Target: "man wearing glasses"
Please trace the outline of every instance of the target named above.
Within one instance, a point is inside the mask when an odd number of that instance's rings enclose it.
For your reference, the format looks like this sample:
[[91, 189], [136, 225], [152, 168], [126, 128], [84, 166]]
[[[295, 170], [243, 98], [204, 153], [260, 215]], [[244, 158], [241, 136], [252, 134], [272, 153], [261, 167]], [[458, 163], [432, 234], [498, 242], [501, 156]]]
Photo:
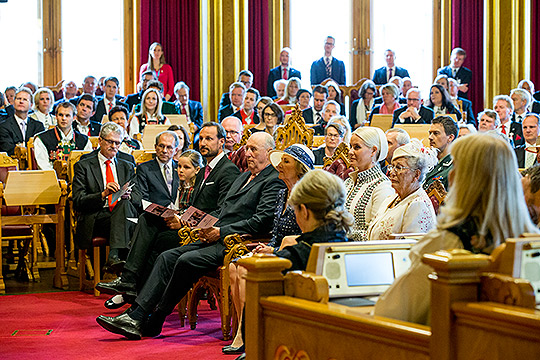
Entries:
[[434, 116], [434, 111], [422, 105], [422, 100], [420, 90], [417, 88], [410, 88], [407, 93], [407, 105], [400, 108], [393, 113], [393, 122], [392, 127], [396, 124], [430, 124]]
[[340, 85], [345, 85], [346, 81], [345, 68], [344, 62], [337, 59], [332, 56], [332, 51], [335, 46], [335, 38], [331, 36], [328, 36], [325, 41], [324, 48], [324, 56], [312, 63], [310, 74], [311, 86], [320, 84], [325, 80], [329, 78], [333, 79]]
[[[99, 138], [99, 151], [94, 152], [78, 161], [74, 166], [73, 189], [73, 205], [78, 214], [77, 224], [74, 241], [79, 249], [90, 249], [92, 238], [99, 236], [109, 239], [110, 251], [107, 266], [112, 267], [120, 263], [127, 253], [127, 244], [134, 226], [132, 222], [126, 220], [126, 218], [136, 217], [136, 211], [130, 200], [131, 192], [129, 187], [125, 189], [125, 193], [119, 198], [115, 196], [128, 181], [132, 181], [135, 175], [134, 164], [117, 156], [120, 145], [124, 136], [124, 129], [114, 122], [108, 122], [102, 126]], [[59, 106], [57, 114], [61, 113], [62, 107]]]
[[66, 160], [72, 150], [92, 150], [92, 146], [87, 136], [73, 129], [72, 125], [76, 109], [74, 105], [67, 101], [60, 104], [57, 108], [56, 116], [57, 122], [57, 126], [35, 136], [34, 145], [34, 151], [36, 162], [40, 170], [53, 170], [53, 165], [56, 160]]

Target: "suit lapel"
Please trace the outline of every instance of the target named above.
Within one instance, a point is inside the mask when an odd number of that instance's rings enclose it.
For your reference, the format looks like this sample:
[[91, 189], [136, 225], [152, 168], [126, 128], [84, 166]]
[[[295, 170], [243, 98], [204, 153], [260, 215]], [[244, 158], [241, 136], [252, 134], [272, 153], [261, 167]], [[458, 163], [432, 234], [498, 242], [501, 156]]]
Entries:
[[204, 179], [204, 175], [205, 167], [202, 167], [199, 172], [196, 176], [196, 179], [194, 185], [192, 196], [191, 195], [192, 202], [194, 202], [198, 195], [200, 191], [201, 185]]
[[93, 176], [99, 187], [103, 192], [104, 188], [104, 180], [102, 174], [101, 169], [98, 158], [96, 153], [96, 156], [92, 156], [89, 160], [90, 163], [91, 161], [90, 171], [92, 172]]
[[177, 162], [173, 160], [172, 165], [173, 169], [172, 170], [172, 180], [173, 178], [172, 187], [172, 194], [171, 194], [174, 199], [175, 197], [176, 199], [179, 186], [178, 167], [178, 166]]
[[239, 193], [242, 187], [250, 176], [251, 176], [251, 172], [245, 172], [240, 175], [237, 180], [232, 185], [229, 191], [230, 195], [235, 195]]
[[[159, 183], [164, 188], [165, 192], [165, 193], [169, 194], [169, 191], [167, 185], [163, 176], [160, 164], [159, 164], [157, 159], [156, 158], [153, 162], [154, 171], [153, 172], [156, 178], [156, 179]], [[173, 177], [173, 183], [174, 181], [174, 175]]]
[[[22, 134], [22, 132], [14, 116], [12, 118], [11, 125], [14, 131], [14, 132], [17, 136], [17, 143], [25, 141], [24, 134]], [[27, 121], [26, 132], [28, 132], [28, 122], [29, 118], [27, 118]]]

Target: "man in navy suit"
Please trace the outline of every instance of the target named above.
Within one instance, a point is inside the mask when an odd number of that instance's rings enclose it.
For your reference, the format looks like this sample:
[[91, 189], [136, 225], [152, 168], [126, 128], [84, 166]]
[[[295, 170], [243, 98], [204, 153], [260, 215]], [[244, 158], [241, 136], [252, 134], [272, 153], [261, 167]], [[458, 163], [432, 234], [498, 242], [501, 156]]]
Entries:
[[536, 164], [537, 164], [537, 154], [534, 152], [530, 152], [525, 149], [537, 146], [538, 137], [540, 136], [540, 118], [538, 114], [528, 113], [524, 119], [522, 124], [523, 128], [523, 136], [525, 140], [524, 144], [516, 147], [514, 149], [518, 163], [518, 168], [528, 168]]
[[310, 74], [311, 85], [317, 85], [323, 82], [325, 79], [330, 78], [334, 80], [341, 85], [345, 85], [346, 81], [345, 66], [343, 61], [338, 60], [332, 56], [332, 51], [335, 46], [335, 38], [329, 35], [326, 39], [324, 47], [324, 56], [312, 63]]
[[118, 95], [119, 84], [119, 80], [115, 77], [109, 77], [105, 79], [105, 95], [101, 98], [98, 101], [95, 113], [90, 120], [101, 123], [104, 115], [108, 115], [109, 111], [115, 106], [123, 106], [127, 108], [128, 106], [127, 104], [121, 101], [122, 97]]
[[124, 102], [128, 105], [128, 111], [132, 111], [133, 107], [141, 103], [142, 96], [144, 92], [148, 87], [149, 82], [153, 80], [157, 80], [154, 75], [154, 73], [150, 70], [143, 72], [141, 77], [142, 79], [140, 85], [142, 89], [138, 92], [133, 94], [129, 94], [126, 98]]
[[388, 48], [385, 52], [385, 58], [387, 66], [382, 67], [376, 70], [373, 77], [373, 82], [378, 85], [382, 85], [388, 83], [393, 76], [398, 76], [402, 78], [409, 77], [409, 74], [407, 70], [403, 68], [395, 66], [395, 52]]
[[303, 117], [305, 122], [311, 124], [317, 125], [323, 121], [323, 108], [326, 102], [328, 95], [328, 90], [325, 86], [317, 85], [313, 91], [313, 107], [303, 110]]
[[197, 135], [203, 123], [203, 112], [202, 103], [189, 99], [189, 93], [190, 89], [185, 82], [182, 81], [175, 84], [174, 91], [177, 99], [174, 103], [178, 114], [182, 114], [187, 116], [188, 122], [192, 122], [194, 126], [194, 130]]
[[[462, 112], [465, 118], [466, 116], [467, 123], [472, 124], [476, 127], [477, 125], [476, 121], [476, 117], [473, 111], [472, 106], [472, 102], [469, 100], [458, 96], [459, 89], [459, 85], [457, 81], [453, 78], [448, 78], [448, 91], [453, 104], [456, 108]], [[461, 102], [461, 107], [459, 103], [459, 102]]]
[[97, 102], [95, 98], [88, 94], [84, 94], [79, 97], [79, 100], [76, 109], [77, 109], [75, 117], [73, 123], [73, 129], [84, 135], [89, 136], [98, 136], [101, 128], [101, 123], [96, 122], [89, 119], [94, 115], [97, 104]]
[[14, 111], [13, 115], [8, 116], [5, 121], [0, 123], [0, 151], [6, 152], [10, 156], [14, 154], [14, 150], [17, 144], [22, 143], [26, 146], [29, 138], [45, 130], [43, 123], [42, 123], [27, 116], [33, 103], [33, 97], [31, 92], [28, 88], [22, 87], [16, 93], [13, 106]]
[[280, 65], [270, 70], [267, 83], [267, 96], [273, 98], [277, 95], [274, 87], [274, 82], [280, 79], [288, 80], [293, 77], [301, 78], [301, 72], [291, 67], [290, 66], [290, 48], [286, 47], [281, 50], [280, 57]]
[[236, 83], [231, 84], [229, 88], [229, 92], [225, 94], [227, 94], [229, 98], [229, 104], [225, 106], [220, 108], [218, 114], [218, 121], [220, 122], [227, 117], [232, 115], [240, 109], [243, 104], [247, 89], [243, 83], [239, 82], [234, 82]]
[[[82, 86], [83, 92], [83, 94], [89, 94], [94, 97], [96, 96], [96, 91], [98, 86], [98, 82], [96, 78], [93, 75], [89, 75], [84, 78]], [[80, 97], [81, 96], [72, 97], [69, 101], [76, 106]]]
[[462, 66], [464, 61], [466, 57], [466, 53], [464, 49], [460, 48], [454, 48], [452, 51], [450, 61], [450, 65], [444, 66], [446, 67], [439, 68], [437, 73], [446, 75], [450, 78], [453, 78], [457, 80], [459, 84], [459, 91], [458, 96], [467, 99], [467, 93], [469, 89], [469, 85], [472, 79], [472, 72], [467, 68]]
[[[223, 202], [218, 221], [213, 228], [203, 229], [199, 232], [200, 241], [163, 252], [158, 258], [148, 279], [139, 293], [131, 310], [116, 317], [99, 316], [96, 321], [108, 331], [120, 334], [132, 339], [141, 339], [144, 325], [145, 336], [157, 336], [161, 331], [165, 318], [199, 278], [223, 264], [225, 253], [224, 237], [233, 233], [243, 234], [261, 235], [269, 232], [272, 226], [278, 192], [286, 186], [278, 177], [278, 172], [271, 166], [268, 155], [275, 146], [273, 138], [268, 133], [258, 132], [250, 137], [246, 144], [246, 156], [249, 170], [240, 175], [232, 184]], [[151, 313], [151, 322], [145, 322]]]
[[430, 124], [434, 116], [433, 110], [422, 105], [421, 91], [417, 88], [411, 88], [407, 93], [407, 105], [400, 108], [393, 113], [393, 120], [392, 127], [396, 124]]
[[[253, 74], [248, 70], [243, 70], [241, 71], [240, 71], [237, 77], [237, 82], [241, 83], [245, 86], [245, 90], [250, 89], [253, 83]], [[231, 104], [229, 92], [225, 92], [227, 93], [223, 93], [221, 99], [220, 98], [219, 110]], [[230, 87], [229, 90], [230, 92]]]

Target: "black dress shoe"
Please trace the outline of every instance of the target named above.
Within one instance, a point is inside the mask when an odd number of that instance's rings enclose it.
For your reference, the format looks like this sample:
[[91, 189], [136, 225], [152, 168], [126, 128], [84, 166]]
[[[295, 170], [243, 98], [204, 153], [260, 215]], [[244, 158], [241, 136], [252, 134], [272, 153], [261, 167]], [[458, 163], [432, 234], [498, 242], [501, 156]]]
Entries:
[[104, 306], [108, 309], [113, 309], [111, 310], [117, 309], [125, 305], [126, 303], [126, 302], [123, 298], [122, 301], [123, 302], [117, 303], [113, 301], [114, 295], [113, 297], [105, 301]]
[[119, 277], [114, 280], [110, 282], [101, 282], [96, 285], [96, 290], [108, 294], [115, 294], [127, 292], [135, 292], [135, 283], [131, 283], [123, 282], [121, 277]]
[[245, 352], [245, 347], [246, 346], [242, 345], [239, 347], [235, 347], [231, 345], [227, 345], [222, 348], [222, 352], [225, 354], [241, 354]]
[[246, 358], [246, 353], [244, 353], [242, 354], [236, 358], [234, 359], [237, 360], [245, 360]]
[[122, 314], [115, 317], [109, 317], [101, 315], [96, 319], [97, 323], [101, 326], [106, 330], [114, 333], [122, 335], [132, 340], [139, 340], [142, 338], [142, 334], [141, 330], [142, 326], [142, 321], [132, 319], [128, 314]]

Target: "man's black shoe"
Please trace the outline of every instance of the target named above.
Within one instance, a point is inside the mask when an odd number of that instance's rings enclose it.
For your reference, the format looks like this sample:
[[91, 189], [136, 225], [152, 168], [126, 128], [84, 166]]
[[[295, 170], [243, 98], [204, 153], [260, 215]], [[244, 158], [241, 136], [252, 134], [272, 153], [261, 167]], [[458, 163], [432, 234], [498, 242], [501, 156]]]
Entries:
[[114, 302], [113, 299], [116, 295], [111, 298], [105, 301], [104, 306], [108, 309], [117, 309], [125, 305], [126, 303], [125, 299], [122, 298], [122, 301], [118, 303]]
[[239, 347], [235, 347], [231, 345], [227, 345], [227, 346], [222, 347], [222, 352], [225, 354], [241, 354], [245, 352], [245, 347], [246, 346], [242, 345]]
[[142, 321], [132, 319], [128, 314], [122, 314], [115, 317], [109, 317], [101, 315], [96, 319], [97, 323], [101, 326], [106, 330], [114, 333], [122, 335], [132, 340], [140, 340], [142, 337], [141, 329], [142, 327]]
[[101, 282], [96, 285], [96, 290], [108, 294], [115, 294], [127, 292], [135, 292], [135, 283], [131, 283], [123, 282], [121, 277], [119, 277], [114, 280], [110, 282]]

